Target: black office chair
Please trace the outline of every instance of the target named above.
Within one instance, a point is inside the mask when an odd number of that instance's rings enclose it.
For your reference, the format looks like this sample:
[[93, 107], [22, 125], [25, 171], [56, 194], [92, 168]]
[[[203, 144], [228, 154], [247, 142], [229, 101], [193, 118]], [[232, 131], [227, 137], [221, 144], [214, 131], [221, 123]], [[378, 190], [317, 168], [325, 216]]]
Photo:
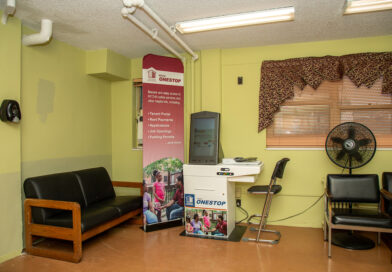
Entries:
[[327, 176], [327, 186], [325, 195], [326, 207], [325, 215], [324, 240], [328, 240], [328, 257], [331, 257], [332, 229], [366, 231], [378, 233], [378, 243], [380, 243], [380, 233], [392, 233], [392, 217], [378, 209], [360, 209], [352, 207], [352, 203], [369, 203], [380, 204], [380, 194], [385, 198], [390, 199], [390, 194], [385, 193], [385, 189], [380, 191], [378, 175], [374, 174], [364, 175], [355, 175], [331, 174]]
[[[384, 172], [382, 175], [382, 187], [381, 191], [382, 195], [381, 201], [382, 211], [392, 216], [392, 172]], [[390, 233], [388, 234], [383, 234], [382, 237], [384, 242], [390, 250], [392, 253], [392, 234]], [[392, 262], [392, 254], [391, 256], [391, 264]]]
[[[280, 241], [281, 235], [279, 231], [271, 230], [266, 229], [266, 225], [271, 205], [272, 200], [272, 196], [278, 193], [282, 190], [282, 185], [276, 185], [276, 179], [278, 178], [282, 179], [284, 171], [286, 165], [289, 160], [288, 158], [283, 158], [277, 162], [275, 168], [271, 177], [270, 184], [268, 185], [257, 186], [253, 186], [248, 189], [248, 193], [260, 195], [266, 195], [266, 197], [262, 211], [262, 215], [253, 215], [248, 218], [248, 224], [255, 216], [260, 218], [259, 228], [250, 228], [251, 231], [258, 231], [257, 237], [256, 239], [246, 238], [242, 239], [245, 241], [250, 241], [263, 242], [272, 244], [276, 244]], [[273, 240], [260, 239], [261, 232], [267, 232], [276, 234], [278, 237], [277, 239]]]

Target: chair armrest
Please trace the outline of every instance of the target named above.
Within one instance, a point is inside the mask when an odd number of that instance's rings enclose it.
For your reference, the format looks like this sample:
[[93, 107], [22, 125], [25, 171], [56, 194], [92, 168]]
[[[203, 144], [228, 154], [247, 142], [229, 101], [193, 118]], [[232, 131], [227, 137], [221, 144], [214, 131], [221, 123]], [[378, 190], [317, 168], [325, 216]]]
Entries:
[[25, 198], [24, 204], [25, 208], [28, 207], [33, 207], [48, 208], [66, 210], [74, 210], [79, 209], [80, 211], [80, 207], [79, 203], [75, 202], [63, 201], [54, 200], [40, 199], [27, 198], [26, 200]]
[[387, 199], [392, 201], [392, 193], [384, 189], [381, 189], [380, 191], [381, 195]]
[[36, 199], [28, 198], [24, 200], [25, 218], [25, 225], [32, 224], [32, 214], [31, 207], [48, 208], [64, 210], [68, 210], [72, 211], [72, 215], [73, 229], [77, 234], [81, 233], [81, 213], [80, 204], [76, 202], [64, 201], [53, 200], [41, 199]]
[[132, 182], [116, 181], [112, 181], [112, 185], [115, 187], [120, 187], [135, 188], [139, 188], [140, 190], [140, 194], [142, 197], [143, 193], [143, 183], [139, 182]]

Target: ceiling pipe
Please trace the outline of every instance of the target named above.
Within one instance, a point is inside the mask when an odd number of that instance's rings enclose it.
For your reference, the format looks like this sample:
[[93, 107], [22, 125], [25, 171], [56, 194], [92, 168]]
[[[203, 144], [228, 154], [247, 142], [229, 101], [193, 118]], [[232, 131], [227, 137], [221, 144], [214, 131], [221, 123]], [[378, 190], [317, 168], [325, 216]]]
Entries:
[[15, 0], [7, 0], [6, 5], [4, 9], [1, 21], [4, 24], [6, 24], [8, 20], [8, 16], [14, 14], [16, 7], [16, 5]]
[[41, 22], [41, 29], [40, 33], [38, 33], [26, 36], [23, 37], [22, 42], [25, 46], [38, 45], [46, 43], [49, 41], [52, 35], [52, 26], [53, 24], [51, 20], [47, 19], [42, 19]]
[[146, 26], [134, 16], [132, 14], [135, 10], [137, 8], [126, 8], [124, 7], [121, 12], [123, 17], [128, 19], [154, 40], [156, 41], [167, 50], [183, 61], [184, 61], [184, 58], [174, 49], [164, 41], [158, 36], [158, 30], [154, 28], [150, 30], [147, 26]]
[[176, 31], [174, 27], [169, 27], [166, 22], [165, 22], [147, 5], [146, 4], [144, 0], [123, 0], [123, 3], [125, 7], [133, 9], [137, 8], [141, 8], [142, 9], [159, 25], [181, 46], [183, 48], [192, 56], [192, 60], [194, 60], [198, 59], [198, 55], [180, 38], [176, 35]]

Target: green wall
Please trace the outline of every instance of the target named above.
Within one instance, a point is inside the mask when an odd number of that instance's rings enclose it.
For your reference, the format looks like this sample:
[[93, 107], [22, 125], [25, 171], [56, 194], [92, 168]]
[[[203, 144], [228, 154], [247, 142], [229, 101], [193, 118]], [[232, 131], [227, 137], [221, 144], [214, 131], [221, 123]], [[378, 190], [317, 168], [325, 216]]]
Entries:
[[[200, 96], [202, 102], [200, 110], [213, 110], [222, 112], [221, 136], [221, 143], [226, 157], [245, 156], [255, 156], [264, 162], [265, 168], [257, 180], [257, 184], [268, 184], [276, 161], [286, 156], [292, 160], [287, 165], [284, 178], [278, 183], [283, 185], [282, 193], [274, 197], [270, 215], [270, 224], [311, 227], [321, 227], [322, 217], [322, 201], [303, 215], [287, 220], [273, 223], [272, 221], [298, 213], [314, 203], [323, 192], [325, 178], [328, 173], [340, 173], [341, 169], [335, 166], [327, 157], [324, 150], [292, 150], [288, 149], [270, 150], [266, 148], [266, 131], [257, 132], [258, 114], [258, 102], [261, 61], [266, 60], [276, 60], [299, 57], [333, 55], [340, 55], [364, 52], [392, 51], [392, 36], [304, 43], [259, 47], [202, 51], [201, 58], [202, 83], [203, 89], [195, 96], [196, 101]], [[380, 174], [384, 171], [390, 171], [390, 162], [392, 158], [392, 151], [384, 150], [378, 150], [373, 160], [367, 165], [354, 173], [376, 173]], [[237, 185], [237, 190], [241, 190], [243, 207], [251, 214], [260, 213], [264, 198], [259, 196], [247, 195], [247, 189], [251, 184]], [[243, 76], [243, 85], [237, 85], [237, 76]], [[237, 212], [237, 219], [243, 216]], [[220, 66], [215, 65], [220, 59]]]
[[[86, 51], [77, 48], [53, 39], [48, 45], [22, 47], [22, 110], [24, 117], [22, 124], [22, 179], [32, 176], [91, 167], [104, 166], [111, 172], [111, 105], [110, 82], [90, 76], [86, 74]], [[31, 32], [27, 29], [23, 28], [24, 35]]]
[[25, 178], [33, 176], [100, 166], [104, 166], [111, 173], [112, 164], [111, 111], [111, 103], [110, 82], [90, 76], [86, 74], [86, 51], [74, 47], [54, 39], [46, 45], [27, 47], [21, 45], [22, 34], [31, 34], [30, 30], [22, 27], [20, 21], [11, 17], [6, 25], [0, 24], [0, 99], [15, 99], [20, 101], [22, 116], [21, 124], [12, 124], [0, 122], [1, 139], [0, 144], [1, 155], [0, 174], [0, 210], [2, 217], [0, 227], [0, 262], [21, 254], [23, 246], [23, 236], [22, 203], [24, 196], [22, 185]]
[[[22, 182], [26, 177], [103, 165], [111, 172], [112, 180], [142, 182], [142, 151], [132, 149], [132, 105], [132, 80], [112, 82], [86, 75], [86, 58], [87, 52], [55, 40], [46, 45], [29, 47], [21, 46], [21, 36], [32, 32], [22, 27], [19, 20], [11, 17], [6, 25], [0, 24], [0, 99], [11, 98], [21, 101], [22, 121], [19, 125], [0, 122], [1, 141], [0, 188], [0, 210], [2, 217], [0, 228], [0, 262], [20, 254], [23, 247], [22, 236]], [[200, 59], [193, 63], [188, 58], [185, 63], [185, 151], [188, 147], [190, 113], [203, 110], [222, 112], [221, 140], [226, 157], [241, 156], [256, 156], [266, 164], [256, 184], [267, 184], [276, 161], [283, 157], [291, 158], [282, 182], [283, 190], [274, 200], [271, 213], [271, 220], [294, 214], [306, 208], [322, 194], [326, 174], [341, 172], [328, 159], [323, 150], [313, 150], [267, 149], [265, 145], [265, 131], [257, 133], [258, 99], [260, 65], [263, 60], [313, 56], [336, 55], [364, 52], [392, 51], [392, 36], [247, 48], [203, 50], [199, 53]], [[322, 202], [303, 215], [276, 224], [296, 226], [320, 227], [322, 219]], [[379, 173], [389, 170], [392, 150], [379, 150], [372, 161], [355, 173]], [[259, 213], [263, 202], [262, 197], [247, 195], [246, 191], [250, 184], [237, 185], [242, 194], [242, 205], [251, 213]], [[141, 77], [141, 59], [131, 59], [130, 79]], [[237, 85], [237, 76], [243, 76], [244, 85]]]
[[[321, 227], [322, 221], [322, 201], [303, 215], [277, 223], [271, 221], [298, 213], [312, 204], [323, 194], [326, 173], [340, 173], [342, 170], [329, 161], [323, 149], [316, 150], [308, 149], [299, 150], [285, 149], [272, 150], [266, 148], [266, 133], [257, 133], [258, 111], [258, 100], [261, 62], [265, 60], [275, 60], [298, 57], [352, 54], [350, 53], [392, 51], [392, 36], [377, 37], [330, 41], [301, 43], [260, 47], [228, 49], [212, 49], [199, 52], [199, 59], [195, 63], [193, 69], [189, 59], [185, 64], [186, 74], [185, 97], [186, 142], [185, 147], [187, 151], [188, 145], [189, 117], [190, 113], [203, 110], [222, 112], [221, 141], [225, 157], [246, 156], [256, 156], [266, 164], [256, 183], [257, 184], [268, 184], [276, 161], [283, 157], [287, 157], [291, 159], [287, 166], [284, 179], [278, 182], [284, 186], [282, 192], [274, 198], [270, 216], [270, 223], [290, 226]], [[131, 111], [133, 103], [131, 93], [131, 81], [112, 83], [112, 99], [113, 177], [118, 180], [142, 181], [142, 151], [132, 149], [131, 117], [133, 118]], [[384, 171], [390, 171], [389, 167], [392, 156], [392, 151], [379, 149], [371, 163], [354, 172], [359, 173], [376, 173], [380, 174]], [[247, 189], [251, 184], [237, 185], [237, 190], [241, 190], [242, 205], [251, 214], [260, 213], [264, 198], [247, 194]], [[141, 59], [132, 60], [131, 78], [141, 77]], [[243, 76], [243, 85], [237, 85], [237, 76]], [[237, 212], [237, 220], [243, 215]], [[194, 74], [193, 80], [191, 79], [192, 69]]]
[[[0, 122], [0, 162], [0, 212], [1, 216], [0, 231], [0, 263], [5, 260], [13, 257], [19, 255], [22, 249], [22, 237], [21, 192], [20, 188], [21, 180], [21, 125], [17, 124]], [[0, 24], [0, 103], [5, 99], [12, 99], [20, 101], [20, 79], [21, 60], [20, 56], [21, 44], [21, 22], [11, 17], [6, 25]], [[2, 13], [0, 10], [0, 18]]]

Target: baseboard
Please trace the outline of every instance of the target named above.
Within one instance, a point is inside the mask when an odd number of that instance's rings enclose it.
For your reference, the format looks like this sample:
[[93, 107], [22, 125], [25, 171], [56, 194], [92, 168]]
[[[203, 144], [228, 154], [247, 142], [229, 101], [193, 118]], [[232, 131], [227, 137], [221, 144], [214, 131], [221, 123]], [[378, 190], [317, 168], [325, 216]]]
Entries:
[[13, 258], [21, 255], [21, 250], [15, 250], [17, 251], [13, 251], [1, 256], [0, 257], [0, 263], [2, 263]]

